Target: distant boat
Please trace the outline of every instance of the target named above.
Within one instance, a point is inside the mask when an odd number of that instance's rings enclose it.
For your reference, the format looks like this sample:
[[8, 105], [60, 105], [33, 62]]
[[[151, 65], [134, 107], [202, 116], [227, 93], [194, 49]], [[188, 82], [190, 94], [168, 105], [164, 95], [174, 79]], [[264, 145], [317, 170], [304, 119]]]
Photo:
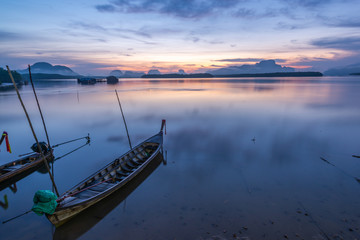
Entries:
[[107, 84], [115, 84], [119, 82], [119, 79], [117, 77], [113, 76], [108, 76], [107, 78], [106, 76]]
[[103, 168], [98, 171], [87, 178], [71, 189], [66, 192], [57, 199], [58, 205], [53, 214], [47, 216], [50, 222], [57, 226], [61, 225], [79, 213], [100, 201], [118, 190], [140, 173], [150, 162], [158, 156], [162, 149], [163, 139], [163, 130], [165, 123], [164, 119], [159, 133], [144, 141], [123, 155], [111, 162]]
[[[1, 185], [10, 182], [11, 185], [11, 181], [15, 178], [16, 178], [20, 175], [24, 174], [25, 172], [29, 172], [41, 166], [42, 163], [44, 163], [44, 157], [43, 159], [40, 153], [34, 153], [32, 154], [27, 156], [0, 166], [0, 181]], [[53, 156], [52, 154], [53, 150], [52, 149], [45, 153], [44, 152], [44, 156], [47, 161], [48, 161], [52, 160]]]
[[78, 83], [86, 85], [91, 85], [96, 84], [97, 80], [95, 78], [85, 77], [83, 78], [79, 78], [77, 79]]

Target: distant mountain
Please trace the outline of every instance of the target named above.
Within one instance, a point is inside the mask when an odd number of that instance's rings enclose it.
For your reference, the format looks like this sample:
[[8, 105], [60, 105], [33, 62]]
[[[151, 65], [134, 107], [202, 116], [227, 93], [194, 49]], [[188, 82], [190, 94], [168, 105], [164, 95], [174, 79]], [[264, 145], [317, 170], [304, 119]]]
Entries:
[[208, 73], [204, 73], [186, 74], [173, 73], [171, 74], [151, 74], [143, 75], [142, 78], [210, 78], [214, 77], [214, 76]]
[[[79, 75], [66, 75], [56, 74], [38, 73], [31, 74], [33, 80], [35, 81], [38, 80], [58, 79], [75, 79], [83, 76]], [[22, 78], [25, 80], [29, 81], [30, 79], [30, 77], [28, 73], [26, 74], [21, 74]]]
[[[8, 73], [8, 71], [0, 67], [0, 86], [3, 83], [12, 83], [12, 81]], [[22, 78], [20, 74], [16, 71], [11, 71], [13, 77], [16, 83], [20, 82], [21, 80], [22, 82]]]
[[162, 74], [161, 73], [160, 71], [156, 69], [153, 69], [148, 71], [148, 75]]
[[319, 72], [277, 72], [273, 73], [262, 73], [244, 74], [240, 74], [222, 75], [217, 75], [217, 77], [227, 77], [231, 78], [236, 77], [236, 78], [247, 77], [319, 77], [323, 76], [323, 74]]
[[332, 68], [324, 72], [324, 75], [333, 76], [342, 76], [349, 75], [355, 73], [359, 73], [360, 71], [360, 63], [356, 63], [358, 64], [354, 64], [339, 68]]
[[139, 78], [146, 73], [143, 72], [133, 71], [124, 71], [126, 72], [119, 70], [114, 70], [112, 71], [111, 71], [109, 75], [110, 75], [120, 78]]
[[[65, 66], [59, 65], [51, 65], [50, 63], [44, 62], [38, 62], [30, 66], [31, 70], [31, 73], [51, 74], [58, 74], [68, 76], [75, 76], [80, 75], [73, 71], [69, 68]], [[28, 74], [28, 69], [23, 69], [25, 70], [19, 70], [17, 71], [21, 74]]]
[[124, 78], [139, 78], [145, 74], [144, 72], [127, 71], [126, 71], [125, 72], [123, 75], [123, 76], [120, 77]]
[[124, 73], [120, 70], [114, 70], [112, 71], [111, 71], [109, 75], [111, 75], [117, 77], [121, 77], [123, 74]]
[[178, 71], [178, 75], [179, 74], [185, 75], [186, 73], [183, 69], [179, 69]]
[[274, 60], [265, 60], [252, 65], [248, 64], [243, 65], [239, 66], [232, 66], [215, 70], [209, 71], [207, 72], [209, 73], [216, 76], [217, 75], [223, 75], [244, 74], [266, 73], [292, 72], [295, 72], [295, 69], [290, 67], [284, 67], [280, 65], [276, 64]]

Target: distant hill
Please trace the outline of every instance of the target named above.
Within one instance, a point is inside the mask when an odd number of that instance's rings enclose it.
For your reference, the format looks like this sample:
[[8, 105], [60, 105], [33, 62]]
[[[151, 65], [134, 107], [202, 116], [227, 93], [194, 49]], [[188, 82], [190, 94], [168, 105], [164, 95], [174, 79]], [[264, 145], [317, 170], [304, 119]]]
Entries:
[[360, 71], [359, 73], [352, 73], [349, 75], [360, 75]]
[[120, 78], [139, 78], [146, 73], [142, 72], [134, 71], [124, 71], [126, 72], [119, 70], [114, 70], [112, 71], [111, 71], [109, 75], [112, 76], [114, 76]]
[[149, 70], [147, 75], [159, 75], [162, 73], [158, 70], [156, 69], [152, 69], [150, 70]]
[[332, 68], [324, 72], [324, 75], [335, 76], [342, 76], [349, 75], [353, 73], [360, 73], [360, 63], [356, 63], [358, 64], [354, 64], [342, 67], [334, 68]]
[[210, 78], [214, 77], [214, 76], [208, 73], [204, 73], [190, 74], [186, 74], [188, 75], [173, 73], [175, 74], [151, 74], [143, 75], [142, 78]]
[[319, 72], [278, 72], [276, 73], [264, 73], [246, 74], [239, 74], [221, 75], [216, 75], [216, 77], [319, 77], [323, 76], [323, 74]]
[[[3, 68], [0, 67], [0, 84], [3, 83], [12, 83], [12, 82], [8, 73], [8, 71]], [[16, 71], [11, 71], [13, 77], [15, 81], [15, 82], [19, 83], [18, 82], [22, 81], [22, 76]]]
[[[79, 75], [68, 67], [60, 65], [51, 65], [50, 63], [44, 62], [38, 62], [30, 66], [32, 75], [33, 74], [37, 73], [44, 74], [58, 74], [68, 76], [75, 76]], [[23, 69], [25, 70], [19, 70], [17, 71], [21, 74], [28, 74], [28, 69]]]
[[111, 71], [109, 75], [111, 76], [120, 77], [124, 74], [123, 73], [121, 70], [115, 70]]
[[279, 72], [277, 73], [266, 73], [244, 74], [238, 74], [218, 75], [214, 76], [214, 75], [207, 73], [189, 74], [185, 75], [181, 74], [151, 74], [143, 75], [142, 78], [211, 78], [216, 77], [227, 78], [231, 78], [252, 77], [319, 77], [323, 76], [323, 74], [319, 72]]
[[[32, 73], [31, 75], [33, 80], [50, 79], [76, 79], [83, 76], [80, 75], [76, 75], [72, 76], [68, 75], [54, 74], [36, 73]], [[22, 78], [25, 80], [30, 80], [29, 74], [21, 74]]]
[[269, 73], [290, 72], [295, 72], [295, 69], [290, 67], [284, 67], [280, 65], [276, 64], [275, 60], [265, 60], [252, 65], [250, 64], [246, 64], [239, 66], [232, 66], [215, 70], [209, 71], [207, 72], [215, 76], [222, 75], [244, 74], [248, 74]]
[[125, 71], [125, 73], [120, 77], [125, 78], [138, 78], [142, 77], [145, 73], [143, 72], [129, 71]]

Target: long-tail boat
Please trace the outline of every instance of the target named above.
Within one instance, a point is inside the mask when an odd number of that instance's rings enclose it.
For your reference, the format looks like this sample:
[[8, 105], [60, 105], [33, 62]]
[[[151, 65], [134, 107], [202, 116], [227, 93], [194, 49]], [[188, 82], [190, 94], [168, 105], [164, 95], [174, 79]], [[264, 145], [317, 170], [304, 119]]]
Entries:
[[44, 161], [44, 157], [48, 161], [52, 160], [53, 158], [52, 149], [48, 149], [50, 150], [45, 153], [43, 158], [40, 153], [34, 152], [34, 153], [22, 158], [8, 163], [1, 166], [0, 167], [0, 184], [5, 184], [16, 178], [20, 175], [24, 174], [26, 172], [28, 173], [37, 168], [41, 166], [41, 164], [45, 162]]
[[[129, 195], [139, 187], [157, 168], [161, 163], [166, 164], [165, 160], [162, 154], [158, 154], [140, 173], [129, 182], [121, 188], [121, 190], [115, 192], [106, 198], [101, 201], [78, 214], [67, 222], [59, 227], [56, 228], [53, 236], [53, 240], [58, 240], [77, 239], [92, 228], [103, 219], [120, 204], [127, 199]], [[124, 209], [127, 204], [124, 204]]]
[[47, 217], [51, 223], [58, 227], [79, 213], [100, 201], [118, 190], [140, 173], [147, 165], [161, 153], [163, 142], [163, 129], [165, 125], [165, 120], [163, 120], [160, 131], [156, 134], [134, 147], [129, 151], [108, 164], [63, 194], [56, 200], [58, 204], [53, 214], [46, 214]]

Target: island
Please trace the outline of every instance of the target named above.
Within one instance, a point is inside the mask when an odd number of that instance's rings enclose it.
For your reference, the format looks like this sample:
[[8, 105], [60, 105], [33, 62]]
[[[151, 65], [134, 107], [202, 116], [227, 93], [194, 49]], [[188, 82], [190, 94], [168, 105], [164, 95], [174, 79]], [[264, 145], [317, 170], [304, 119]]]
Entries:
[[186, 74], [179, 74], [175, 73], [173, 74], [147, 74], [142, 76], [142, 78], [212, 78], [215, 76], [213, 75], [208, 73], [204, 73]]
[[240, 74], [221, 75], [215, 75], [215, 77], [223, 77], [221, 78], [235, 77], [239, 78], [244, 77], [319, 77], [323, 76], [323, 74], [319, 72], [276, 72], [274, 73], [266, 73]]
[[148, 74], [142, 76], [142, 78], [215, 78], [213, 77], [222, 78], [236, 78], [257, 77], [319, 77], [323, 76], [323, 74], [319, 72], [277, 72], [273, 73], [256, 73], [238, 74], [216, 75], [208, 73], [185, 74]]

